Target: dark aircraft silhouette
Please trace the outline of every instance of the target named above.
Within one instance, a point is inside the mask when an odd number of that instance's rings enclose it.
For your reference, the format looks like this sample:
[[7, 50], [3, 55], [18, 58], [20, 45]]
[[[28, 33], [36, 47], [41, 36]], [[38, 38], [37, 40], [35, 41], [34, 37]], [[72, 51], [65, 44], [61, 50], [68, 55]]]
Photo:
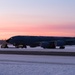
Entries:
[[[75, 45], [75, 37], [54, 37], [50, 36], [52, 37], [48, 36], [49, 37], [45, 36], [14, 36], [6, 40], [6, 42], [13, 45], [17, 48], [26, 48], [27, 46], [34, 47], [40, 46], [44, 48], [55, 49], [57, 45], [58, 46], [59, 46], [60, 49], [64, 49], [66, 45]], [[8, 48], [7, 44], [4, 44], [6, 45], [2, 48]]]

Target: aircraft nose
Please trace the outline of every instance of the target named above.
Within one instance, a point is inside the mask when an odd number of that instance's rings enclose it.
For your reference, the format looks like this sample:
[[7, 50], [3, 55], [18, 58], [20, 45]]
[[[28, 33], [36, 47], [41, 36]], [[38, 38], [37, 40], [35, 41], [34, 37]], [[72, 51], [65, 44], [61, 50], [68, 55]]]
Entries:
[[7, 39], [6, 42], [8, 43], [10, 39]]

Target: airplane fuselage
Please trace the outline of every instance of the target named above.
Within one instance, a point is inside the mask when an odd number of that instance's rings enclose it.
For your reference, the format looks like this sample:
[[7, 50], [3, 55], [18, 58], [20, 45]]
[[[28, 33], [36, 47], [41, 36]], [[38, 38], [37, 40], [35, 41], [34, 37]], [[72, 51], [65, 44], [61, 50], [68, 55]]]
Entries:
[[60, 48], [64, 48], [66, 44], [67, 45], [75, 45], [75, 38], [73, 37], [57, 37], [47, 36], [49, 37], [45, 36], [14, 36], [6, 40], [6, 42], [12, 44], [16, 47], [18, 48], [19, 46], [26, 47], [26, 46], [35, 47], [40, 46], [44, 48], [56, 48], [56, 46], [60, 46]]

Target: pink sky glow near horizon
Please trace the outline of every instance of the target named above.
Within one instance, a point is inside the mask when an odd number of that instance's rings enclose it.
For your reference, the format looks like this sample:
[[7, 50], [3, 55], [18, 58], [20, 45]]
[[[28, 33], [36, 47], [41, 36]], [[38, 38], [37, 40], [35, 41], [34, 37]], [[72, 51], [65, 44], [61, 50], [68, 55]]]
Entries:
[[10, 0], [12, 1], [8, 0], [7, 1], [5, 0], [1, 0], [0, 3], [0, 9], [1, 7], [0, 14], [0, 39], [7, 39], [13, 36], [18, 35], [27, 35], [31, 36], [29, 35], [36, 36], [63, 36], [67, 37], [67, 36], [71, 37], [75, 37], [75, 12], [74, 8], [75, 6], [75, 2], [74, 0], [66, 2], [68, 1], [66, 0], [59, 0], [53, 1], [49, 0], [45, 1], [47, 0], [18, 0], [20, 1], [16, 0], [17, 1], [13, 0]]

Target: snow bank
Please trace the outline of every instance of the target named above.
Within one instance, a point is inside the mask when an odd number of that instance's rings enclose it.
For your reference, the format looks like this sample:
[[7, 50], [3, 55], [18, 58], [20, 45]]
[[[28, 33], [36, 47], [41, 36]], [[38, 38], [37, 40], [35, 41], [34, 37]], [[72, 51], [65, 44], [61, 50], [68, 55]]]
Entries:
[[[0, 75], [75, 75], [75, 57], [71, 57], [67, 56], [69, 57], [65, 56], [42, 56], [28, 55], [4, 55], [0, 54]], [[68, 47], [64, 50], [71, 50], [69, 51], [73, 50], [73, 51], [75, 50], [74, 46], [73, 48]], [[28, 50], [34, 50], [35, 48], [28, 48]], [[37, 51], [38, 50], [43, 50], [42, 48], [40, 49], [36, 48]], [[21, 48], [20, 50], [22, 50]]]

